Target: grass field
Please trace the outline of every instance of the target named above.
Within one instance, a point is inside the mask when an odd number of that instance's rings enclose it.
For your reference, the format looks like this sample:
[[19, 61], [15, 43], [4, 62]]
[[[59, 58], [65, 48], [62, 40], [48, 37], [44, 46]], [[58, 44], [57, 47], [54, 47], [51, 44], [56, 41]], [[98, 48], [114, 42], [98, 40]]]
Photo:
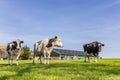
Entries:
[[15, 65], [15, 64], [11, 66], [9, 65], [7, 65], [7, 61], [0, 61], [0, 80], [120, 80], [120, 59], [102, 59], [98, 60], [98, 63], [92, 63], [94, 62], [89, 63], [85, 63], [81, 60], [52, 60], [50, 65], [39, 64], [39, 61], [36, 61], [36, 63], [34, 65], [30, 63], [33, 62], [29, 60], [19, 61], [19, 66]]

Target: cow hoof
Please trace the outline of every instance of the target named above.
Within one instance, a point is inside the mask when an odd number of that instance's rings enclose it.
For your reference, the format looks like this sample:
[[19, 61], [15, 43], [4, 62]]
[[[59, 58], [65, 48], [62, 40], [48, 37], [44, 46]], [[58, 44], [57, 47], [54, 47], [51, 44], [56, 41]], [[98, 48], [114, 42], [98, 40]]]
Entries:
[[46, 64], [46, 62], [43, 63]]
[[94, 62], [97, 63], [96, 59]]

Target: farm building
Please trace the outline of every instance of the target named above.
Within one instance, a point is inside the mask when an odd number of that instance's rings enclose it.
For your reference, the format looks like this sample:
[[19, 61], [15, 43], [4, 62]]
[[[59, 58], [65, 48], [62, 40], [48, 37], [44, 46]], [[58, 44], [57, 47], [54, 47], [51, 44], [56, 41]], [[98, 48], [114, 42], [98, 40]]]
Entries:
[[0, 46], [0, 60], [4, 60], [2, 59], [7, 58], [6, 46]]
[[84, 59], [84, 52], [82, 51], [73, 50], [61, 49], [55, 49], [57, 48], [53, 49], [52, 53], [51, 54], [51, 59]]

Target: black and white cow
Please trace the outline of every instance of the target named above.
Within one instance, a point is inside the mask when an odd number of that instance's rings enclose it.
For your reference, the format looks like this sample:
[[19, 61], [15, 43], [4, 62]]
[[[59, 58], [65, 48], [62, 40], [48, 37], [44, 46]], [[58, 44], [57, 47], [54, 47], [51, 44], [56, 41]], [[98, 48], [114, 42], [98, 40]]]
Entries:
[[85, 61], [86, 63], [86, 58], [87, 56], [89, 61], [90, 61], [90, 57], [89, 59], [90, 55], [92, 55], [94, 56], [94, 62], [97, 62], [96, 58], [98, 57], [99, 53], [100, 51], [101, 53], [101, 47], [105, 45], [97, 41], [93, 41], [95, 42], [84, 44], [86, 45], [83, 45], [85, 57]]
[[50, 55], [52, 50], [53, 50], [54, 47], [63, 47], [63, 45], [60, 38], [56, 36], [53, 38], [47, 38], [37, 42], [34, 44], [34, 50], [33, 63], [34, 65], [35, 56], [38, 55], [39, 55], [40, 61], [41, 64], [42, 62], [42, 57], [44, 57], [44, 64], [46, 64], [46, 60], [48, 65], [49, 63]]
[[8, 57], [8, 64], [12, 65], [13, 63], [13, 57], [15, 57], [17, 62], [17, 66], [18, 64], [18, 60], [21, 53], [22, 52], [21, 43], [22, 43], [24, 42], [18, 39], [17, 40], [12, 42], [8, 43], [7, 47]]

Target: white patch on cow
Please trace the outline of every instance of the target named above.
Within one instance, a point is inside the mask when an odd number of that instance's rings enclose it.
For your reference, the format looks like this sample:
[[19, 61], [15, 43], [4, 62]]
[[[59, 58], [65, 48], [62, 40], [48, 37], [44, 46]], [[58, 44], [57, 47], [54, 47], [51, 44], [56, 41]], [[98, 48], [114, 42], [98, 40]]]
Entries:
[[16, 40], [17, 46], [17, 47], [15, 48], [20, 49], [20, 42], [22, 42], [18, 39]]
[[58, 36], [57, 39], [55, 39], [54, 45], [58, 47], [63, 47], [63, 45], [60, 38]]
[[7, 44], [11, 47], [15, 44], [12, 43]]

